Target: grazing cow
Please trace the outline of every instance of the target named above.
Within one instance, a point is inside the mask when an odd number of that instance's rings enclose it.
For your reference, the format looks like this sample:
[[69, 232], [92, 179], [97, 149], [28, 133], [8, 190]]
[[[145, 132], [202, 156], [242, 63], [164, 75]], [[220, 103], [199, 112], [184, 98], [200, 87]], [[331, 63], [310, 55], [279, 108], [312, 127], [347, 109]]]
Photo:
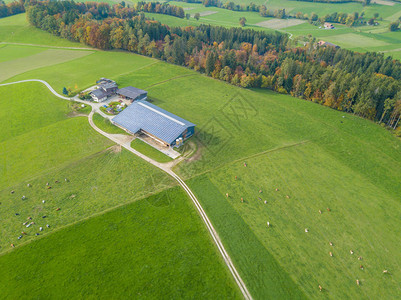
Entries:
[[227, 199], [229, 196], [229, 194], [227, 192], [226, 195]]
[[360, 269], [363, 270], [364, 269], [363, 265], [360, 265]]
[[259, 193], [262, 193], [262, 190], [259, 190]]
[[69, 181], [66, 177], [65, 180], [65, 182], [68, 182]]
[[46, 186], [49, 186], [49, 182], [48, 183], [47, 181]]
[[21, 232], [22, 235], [26, 235], [26, 232], [22, 231], [24, 232]]
[[279, 191], [278, 187], [277, 189], [276, 187], [275, 191]]
[[289, 199], [291, 197], [288, 195], [286, 195], [286, 198]]
[[244, 201], [242, 197], [241, 198], [241, 203], [245, 202]]
[[19, 241], [22, 237], [21, 234], [18, 238]]
[[327, 211], [330, 212], [332, 210], [329, 208], [327, 208]]
[[329, 252], [329, 254], [332, 258], [333, 256], [332, 252]]
[[57, 181], [56, 179], [55, 183], [59, 183], [58, 179]]
[[322, 292], [323, 289], [321, 285], [319, 285], [319, 290]]
[[29, 183], [28, 182], [27, 187], [31, 187], [33, 186]]
[[267, 204], [267, 201], [265, 199], [264, 203]]
[[309, 231], [306, 227], [305, 229], [305, 233], [308, 233]]
[[14, 248], [16, 246], [14, 244], [10, 244], [12, 245], [10, 246]]
[[360, 283], [360, 282], [357, 278], [356, 283], [359, 287]]
[[45, 226], [48, 228], [50, 228], [50, 225], [48, 224]]
[[350, 253], [351, 255], [354, 254], [353, 250], [350, 250]]
[[244, 167], [247, 167], [247, 165], [245, 161], [244, 163]]
[[322, 214], [322, 212], [323, 211], [319, 210], [319, 214]]
[[330, 244], [328, 245], [333, 246], [333, 243], [331, 242], [328, 243]]
[[47, 189], [51, 189], [51, 186], [47, 186]]
[[13, 190], [12, 189], [11, 194], [14, 194], [16, 192]]
[[258, 197], [258, 200], [262, 200], [262, 198]]
[[43, 231], [43, 227], [40, 227], [39, 230], [42, 231]]
[[238, 179], [236, 175], [235, 178], [236, 181]]
[[32, 217], [28, 217], [27, 220], [32, 220]]
[[389, 274], [388, 270], [383, 270], [383, 274]]
[[22, 225], [24, 226], [28, 223], [26, 222], [22, 223]]
[[359, 255], [358, 260], [362, 260], [363, 259], [361, 255], [360, 257]]
[[267, 221], [267, 226], [270, 227], [270, 223], [271, 222]]
[[45, 200], [42, 200], [42, 203], [45, 203]]
[[60, 211], [60, 208], [57, 208], [56, 211]]
[[24, 194], [22, 197], [22, 200], [25, 200], [26, 198], [26, 196]]

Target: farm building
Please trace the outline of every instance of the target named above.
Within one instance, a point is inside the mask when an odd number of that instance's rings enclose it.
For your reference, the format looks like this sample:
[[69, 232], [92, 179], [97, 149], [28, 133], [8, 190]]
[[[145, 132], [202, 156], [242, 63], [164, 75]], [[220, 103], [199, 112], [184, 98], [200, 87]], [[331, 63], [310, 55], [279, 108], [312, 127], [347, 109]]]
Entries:
[[115, 94], [118, 89], [118, 85], [113, 81], [109, 80], [107, 82], [104, 78], [103, 80], [97, 82], [98, 89], [95, 90], [90, 93], [90, 95], [95, 102], [101, 102], [105, 100], [109, 97]]
[[319, 41], [318, 44], [319, 46], [328, 47], [340, 48], [339, 46], [332, 43], [323, 41]]
[[117, 92], [116, 93], [123, 98], [131, 101], [132, 102], [138, 100], [146, 100], [147, 98], [147, 92], [143, 90], [130, 86], [117, 90]]
[[327, 23], [324, 23], [324, 28], [327, 29], [334, 29], [335, 28], [333, 24], [329, 23], [325, 22]]
[[194, 134], [194, 128], [196, 125], [173, 114], [150, 103], [145, 100], [137, 100], [118, 115], [112, 119], [112, 123], [122, 128], [131, 134], [142, 133], [150, 137], [165, 146], [174, 147], [178, 146], [185, 140]]

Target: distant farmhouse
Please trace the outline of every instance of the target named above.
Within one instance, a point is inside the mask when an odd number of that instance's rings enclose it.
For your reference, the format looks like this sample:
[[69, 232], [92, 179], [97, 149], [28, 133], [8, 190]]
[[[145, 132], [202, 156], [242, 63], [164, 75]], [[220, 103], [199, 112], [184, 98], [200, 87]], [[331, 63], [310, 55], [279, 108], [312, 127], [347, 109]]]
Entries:
[[138, 100], [146, 100], [147, 98], [147, 92], [143, 90], [131, 86], [127, 87], [117, 90], [116, 94], [120, 96], [124, 99], [130, 100], [132, 104], [132, 102]]
[[341, 47], [332, 43], [323, 41], [319, 41], [318, 44], [319, 46], [326, 47], [333, 47], [337, 49], [338, 48], [339, 48]]
[[113, 81], [109, 79], [105, 78], [101, 78], [97, 83], [97, 89], [91, 92], [90, 91], [90, 95], [95, 102], [100, 102], [104, 101], [109, 97], [115, 94], [118, 89], [118, 85]]
[[335, 29], [334, 25], [330, 23], [325, 22], [324, 24], [324, 28], [327, 29]]
[[182, 144], [182, 142], [194, 134], [194, 128], [196, 125], [154, 105], [145, 100], [139, 100], [135, 101], [117, 116], [112, 119], [113, 124], [117, 125], [132, 134], [142, 133], [150, 137], [165, 146], [172, 147], [177, 147]]

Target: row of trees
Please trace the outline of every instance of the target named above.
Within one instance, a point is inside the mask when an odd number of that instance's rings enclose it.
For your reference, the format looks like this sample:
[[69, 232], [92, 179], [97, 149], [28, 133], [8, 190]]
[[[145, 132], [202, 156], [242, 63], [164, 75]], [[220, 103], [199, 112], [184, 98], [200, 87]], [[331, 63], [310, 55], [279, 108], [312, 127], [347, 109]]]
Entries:
[[[197, 27], [169, 27], [147, 19], [142, 15], [126, 18], [109, 17], [101, 20], [90, 18], [85, 14], [81, 14], [74, 20], [63, 17], [70, 11], [60, 10], [51, 15], [46, 15], [43, 6], [52, 2], [43, 2], [30, 6], [27, 11], [28, 19], [33, 25], [68, 39], [81, 42], [102, 49], [122, 49], [164, 60], [174, 64], [183, 65], [218, 79], [246, 88], [253, 87], [270, 89], [322, 104], [336, 109], [357, 114], [368, 119], [386, 122], [389, 126], [396, 127], [399, 122], [401, 111], [401, 63], [378, 53], [358, 53], [343, 49], [336, 49], [332, 47], [320, 47], [315, 43], [310, 43], [305, 47], [292, 48], [287, 35], [235, 28], [228, 28], [205, 25]], [[48, 21], [52, 17], [52, 22], [50, 28]], [[43, 13], [42, 20], [36, 17]]]
[[4, 1], [0, 0], [0, 18], [1, 18], [17, 14], [25, 12], [25, 9], [23, 0], [22, 0], [11, 2], [7, 4]]
[[87, 18], [92, 18], [98, 20], [102, 20], [108, 18], [116, 17], [124, 19], [139, 15], [137, 14], [144, 12], [170, 15], [184, 19], [185, 15], [183, 8], [178, 6], [167, 4], [169, 3], [149, 2], [137, 2], [131, 7], [125, 5], [125, 2], [111, 6], [109, 4], [101, 2], [84, 2], [86, 3], [69, 1], [45, 1], [29, 0], [31, 2], [27, 3], [31, 8], [31, 16], [32, 24], [36, 26], [47, 17], [46, 23], [54, 23], [54, 16], [61, 11], [63, 12], [62, 17], [64, 23], [69, 23], [82, 15], [86, 15]]

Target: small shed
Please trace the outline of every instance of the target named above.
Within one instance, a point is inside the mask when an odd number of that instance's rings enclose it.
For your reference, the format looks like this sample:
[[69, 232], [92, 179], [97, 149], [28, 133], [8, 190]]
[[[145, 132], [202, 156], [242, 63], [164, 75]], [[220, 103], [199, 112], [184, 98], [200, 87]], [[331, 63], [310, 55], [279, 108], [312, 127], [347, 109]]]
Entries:
[[131, 102], [139, 100], [146, 100], [147, 98], [147, 91], [146, 91], [130, 86], [119, 89], [118, 89], [116, 93], [118, 95], [125, 99], [130, 100]]

